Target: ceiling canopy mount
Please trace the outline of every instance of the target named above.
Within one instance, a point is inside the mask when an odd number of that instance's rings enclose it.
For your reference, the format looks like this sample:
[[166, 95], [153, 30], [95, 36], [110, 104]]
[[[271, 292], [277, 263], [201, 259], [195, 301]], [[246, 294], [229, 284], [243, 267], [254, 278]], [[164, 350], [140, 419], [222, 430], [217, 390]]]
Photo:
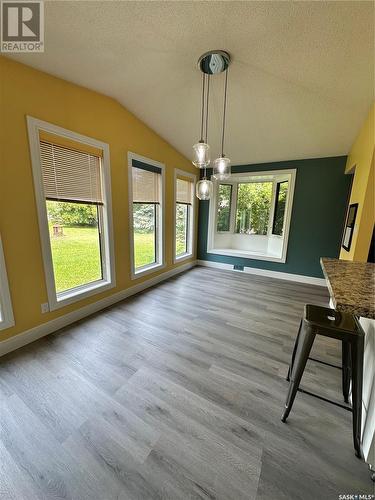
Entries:
[[200, 56], [198, 60], [198, 67], [202, 73], [210, 75], [218, 74], [223, 72], [227, 70], [231, 60], [230, 54], [228, 52], [221, 50], [212, 50], [207, 52]]

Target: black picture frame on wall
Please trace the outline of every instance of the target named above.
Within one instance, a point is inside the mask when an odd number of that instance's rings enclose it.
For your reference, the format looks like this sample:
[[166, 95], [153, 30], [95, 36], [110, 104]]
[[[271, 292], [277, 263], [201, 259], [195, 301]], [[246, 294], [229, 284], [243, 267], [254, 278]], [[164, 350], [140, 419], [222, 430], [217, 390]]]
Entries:
[[353, 234], [355, 223], [358, 207], [358, 203], [354, 203], [349, 205], [346, 222], [345, 224], [342, 242], [342, 246], [346, 251], [350, 251]]

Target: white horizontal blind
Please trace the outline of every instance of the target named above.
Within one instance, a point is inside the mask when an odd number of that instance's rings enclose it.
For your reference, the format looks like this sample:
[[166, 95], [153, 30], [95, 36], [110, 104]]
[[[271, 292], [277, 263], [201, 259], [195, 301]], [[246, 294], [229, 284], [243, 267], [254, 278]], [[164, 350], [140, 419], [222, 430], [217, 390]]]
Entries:
[[177, 178], [176, 200], [177, 203], [191, 204], [191, 200], [192, 196], [191, 197], [192, 187], [192, 182], [185, 180]]
[[102, 204], [103, 200], [101, 185], [101, 161], [100, 157], [89, 153], [47, 142], [41, 140], [40, 145], [43, 185], [46, 199], [65, 201]]
[[160, 179], [161, 175], [155, 172], [146, 170], [142, 168], [132, 167], [133, 198], [133, 202], [142, 203], [160, 203]]

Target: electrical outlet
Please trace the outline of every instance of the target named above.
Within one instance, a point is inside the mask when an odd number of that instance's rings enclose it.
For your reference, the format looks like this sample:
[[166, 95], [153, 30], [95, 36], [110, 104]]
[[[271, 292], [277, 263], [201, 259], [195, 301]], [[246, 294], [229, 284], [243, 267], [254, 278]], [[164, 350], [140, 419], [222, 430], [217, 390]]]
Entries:
[[49, 304], [47, 303], [42, 303], [41, 306], [41, 311], [42, 313], [46, 313], [49, 312]]

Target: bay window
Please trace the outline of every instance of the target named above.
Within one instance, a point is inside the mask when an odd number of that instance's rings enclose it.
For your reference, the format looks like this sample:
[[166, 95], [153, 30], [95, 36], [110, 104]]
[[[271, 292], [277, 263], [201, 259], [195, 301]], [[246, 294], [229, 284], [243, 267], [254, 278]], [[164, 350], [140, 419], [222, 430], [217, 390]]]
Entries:
[[216, 254], [280, 262], [285, 262], [295, 180], [296, 170], [282, 170], [278, 171], [254, 172], [233, 173], [230, 179], [224, 183], [214, 181], [214, 192], [210, 204], [207, 252]]

